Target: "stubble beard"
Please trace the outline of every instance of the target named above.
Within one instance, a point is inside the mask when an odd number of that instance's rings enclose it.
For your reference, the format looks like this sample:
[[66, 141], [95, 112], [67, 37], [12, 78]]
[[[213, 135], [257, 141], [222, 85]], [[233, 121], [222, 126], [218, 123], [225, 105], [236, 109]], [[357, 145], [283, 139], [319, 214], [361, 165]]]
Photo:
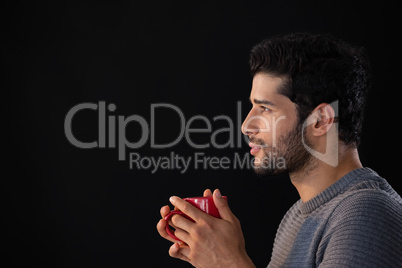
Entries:
[[[302, 142], [302, 137], [303, 133], [302, 124], [297, 123], [297, 125], [288, 133], [278, 138], [275, 145], [265, 143], [262, 139], [252, 138], [251, 137], [250, 142], [260, 145], [262, 145], [263, 157], [259, 159], [254, 159], [254, 170], [256, 174], [263, 177], [283, 174], [286, 173], [295, 173], [307, 169], [314, 166], [314, 161], [313, 157], [305, 148]], [[311, 148], [311, 145], [305, 136], [304, 143]], [[255, 163], [259, 162], [259, 164]]]

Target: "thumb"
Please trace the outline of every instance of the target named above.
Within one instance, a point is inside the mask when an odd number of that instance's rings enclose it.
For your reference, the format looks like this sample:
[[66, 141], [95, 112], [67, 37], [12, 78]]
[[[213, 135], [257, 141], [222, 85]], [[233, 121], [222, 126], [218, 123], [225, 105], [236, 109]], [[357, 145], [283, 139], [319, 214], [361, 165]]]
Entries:
[[213, 194], [214, 203], [218, 210], [221, 218], [225, 220], [232, 221], [233, 221], [234, 216], [235, 217], [232, 212], [228, 205], [227, 200], [224, 199], [219, 189], [216, 189]]

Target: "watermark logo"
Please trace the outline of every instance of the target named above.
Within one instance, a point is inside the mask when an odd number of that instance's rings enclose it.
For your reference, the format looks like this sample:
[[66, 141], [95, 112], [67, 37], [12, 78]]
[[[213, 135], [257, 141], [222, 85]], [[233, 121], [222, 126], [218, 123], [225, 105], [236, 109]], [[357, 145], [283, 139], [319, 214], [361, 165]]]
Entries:
[[[208, 148], [223, 149], [240, 149], [244, 143], [248, 144], [248, 136], [241, 133], [242, 119], [242, 106], [240, 100], [236, 104], [235, 119], [227, 115], [219, 115], [209, 118], [203, 115], [197, 115], [187, 118], [178, 106], [167, 103], [160, 103], [150, 104], [150, 118], [148, 119], [138, 114], [127, 116], [116, 114], [117, 106], [112, 103], [107, 104], [104, 100], [97, 103], [80, 103], [71, 108], [65, 116], [64, 129], [66, 138], [73, 146], [83, 149], [117, 149], [118, 161], [127, 161], [130, 169], [143, 170], [148, 170], [152, 173], [162, 170], [177, 170], [183, 174], [190, 169], [249, 169], [253, 168], [286, 169], [286, 158], [271, 152], [265, 152], [264, 156], [254, 158], [247, 153], [234, 152], [232, 156], [208, 156], [202, 151]], [[251, 132], [255, 131], [269, 136], [269, 146], [265, 144], [260, 144], [261, 148], [269, 147], [275, 149], [278, 145], [277, 133], [279, 124], [286, 124], [286, 116], [273, 117], [269, 119], [263, 116], [257, 115], [248, 117], [243, 126]], [[305, 139], [303, 131], [301, 135], [303, 146], [311, 155], [332, 166], [336, 166], [338, 162], [338, 135], [335, 127], [328, 132], [325, 152], [316, 151]], [[98, 128], [97, 137], [85, 142], [75, 135], [73, 129], [73, 121], [78, 117], [82, 111], [89, 111], [97, 114]], [[156, 124], [167, 118], [157, 118], [168, 110], [174, 113], [180, 123], [179, 132], [172, 140], [162, 143], [157, 141]], [[148, 156], [140, 154], [139, 149], [148, 144], [151, 149], [172, 149], [167, 156]], [[194, 150], [192, 155], [180, 155], [174, 152], [174, 148], [181, 142], [185, 142]], [[126, 130], [129, 125], [136, 125], [140, 130], [140, 135], [134, 140], [127, 135]], [[200, 134], [207, 135], [209, 142], [201, 142], [193, 137]], [[302, 129], [304, 129], [314, 122], [313, 117], [309, 117], [303, 124]], [[338, 113], [338, 102], [330, 103], [333, 108], [336, 117]], [[224, 133], [226, 138], [223, 142], [217, 137]], [[204, 127], [193, 127], [200, 121]], [[219, 122], [220, 128], [213, 127]], [[252, 128], [258, 125], [258, 129]]]
[[[150, 104], [150, 118], [148, 122], [143, 116], [136, 114], [128, 116], [118, 115], [113, 114], [116, 110], [116, 105], [112, 103], [107, 105], [103, 100], [98, 103], [83, 103], [76, 105], [69, 110], [66, 115], [64, 125], [64, 129], [67, 140], [73, 145], [82, 149], [105, 148], [116, 148], [118, 152], [118, 160], [122, 161], [126, 160], [127, 154], [127, 149], [139, 149], [148, 143], [152, 149], [159, 149], [172, 148], [184, 140], [189, 145], [194, 149], [217, 148], [217, 149], [230, 148], [241, 148], [242, 144], [242, 139], [247, 139], [240, 132], [242, 122], [241, 117], [241, 101], [237, 102], [236, 109], [236, 120], [226, 115], [218, 115], [210, 119], [203, 115], [197, 115], [193, 116], [187, 120], [184, 114], [180, 108], [172, 104], [164, 103]], [[72, 123], [75, 117], [79, 116], [80, 112], [85, 110], [91, 110], [98, 113], [98, 137], [90, 142], [83, 142], [73, 134], [73, 130]], [[161, 114], [168, 109], [176, 114], [180, 122], [179, 133], [173, 140], [166, 143], [157, 143], [155, 131], [158, 111]], [[141, 130], [141, 134], [139, 139], [135, 141], [129, 139], [126, 135], [126, 129], [129, 124], [137, 124]], [[203, 133], [210, 136], [209, 143], [198, 143], [193, 139], [192, 135], [198, 133]], [[217, 136], [225, 132], [229, 138], [224, 142], [219, 142]], [[219, 121], [227, 126], [214, 130], [213, 124]], [[197, 128], [193, 127], [195, 122], [204, 122], [205, 128]]]
[[[339, 164], [338, 155], [339, 136], [338, 133], [338, 123], [335, 119], [338, 118], [338, 112], [339, 105], [338, 101], [334, 101], [333, 103], [327, 104], [329, 109], [329, 117], [335, 120], [331, 127], [326, 134], [326, 139], [325, 152], [320, 152], [314, 149], [306, 142], [306, 138], [302, 130], [302, 143], [307, 151], [316, 158], [329, 165], [335, 168]], [[304, 121], [302, 129], [304, 130], [309, 125], [316, 123], [317, 114], [313, 113]], [[319, 114], [318, 117], [322, 117]], [[315, 113], [319, 113], [318, 111]]]

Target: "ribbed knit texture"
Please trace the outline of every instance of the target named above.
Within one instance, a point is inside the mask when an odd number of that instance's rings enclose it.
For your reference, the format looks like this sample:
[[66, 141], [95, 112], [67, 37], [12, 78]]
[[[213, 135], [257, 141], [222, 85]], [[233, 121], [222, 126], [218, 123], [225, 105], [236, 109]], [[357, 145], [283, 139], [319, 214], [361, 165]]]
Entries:
[[308, 268], [316, 267], [325, 268], [368, 268], [372, 267], [397, 268], [402, 268], [402, 199], [383, 178], [369, 168], [363, 168], [353, 170], [314, 198], [304, 203], [300, 200], [291, 207], [282, 220], [276, 235], [271, 260], [267, 268], [281, 267]]

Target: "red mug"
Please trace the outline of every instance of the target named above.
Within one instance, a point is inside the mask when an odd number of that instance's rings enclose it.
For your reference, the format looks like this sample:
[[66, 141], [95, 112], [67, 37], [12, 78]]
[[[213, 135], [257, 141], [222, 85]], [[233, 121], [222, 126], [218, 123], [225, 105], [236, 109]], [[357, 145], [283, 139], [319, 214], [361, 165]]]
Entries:
[[[217, 218], [221, 218], [219, 212], [214, 203], [213, 198], [212, 196], [209, 197], [194, 197], [184, 198], [183, 200], [187, 201], [188, 202], [202, 211], [208, 214]], [[194, 220], [190, 217], [179, 210], [174, 210], [172, 211], [166, 215], [164, 219], [168, 222], [172, 216], [177, 214], [181, 215], [190, 220], [194, 222]], [[169, 235], [173, 238], [179, 241], [182, 241], [174, 235], [168, 224], [166, 226], [166, 230]], [[227, 197], [222, 195], [222, 199], [223, 197], [227, 202]]]

